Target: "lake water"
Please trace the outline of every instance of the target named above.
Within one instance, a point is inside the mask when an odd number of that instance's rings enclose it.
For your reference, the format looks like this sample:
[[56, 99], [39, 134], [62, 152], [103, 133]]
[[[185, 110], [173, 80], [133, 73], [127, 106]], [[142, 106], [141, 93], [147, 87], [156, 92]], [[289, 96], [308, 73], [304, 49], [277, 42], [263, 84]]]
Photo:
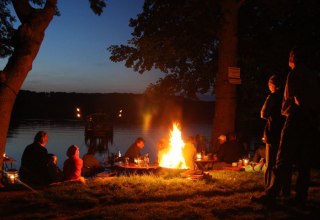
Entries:
[[[102, 140], [85, 140], [84, 129], [84, 124], [82, 121], [70, 120], [59, 121], [51, 120], [23, 120], [13, 126], [9, 129], [5, 152], [7, 155], [16, 159], [16, 163], [13, 164], [15, 168], [19, 168], [22, 154], [26, 146], [32, 142], [36, 133], [41, 130], [48, 132], [49, 136], [49, 140], [46, 146], [49, 153], [55, 153], [58, 157], [58, 166], [62, 169], [63, 162], [67, 157], [65, 153], [67, 149], [70, 145], [75, 144], [79, 147], [81, 158], [87, 151], [88, 145], [94, 143], [105, 148], [108, 144], [109, 154], [120, 152], [123, 156], [127, 149], [135, 140], [139, 136], [143, 137], [146, 141], [144, 149], [142, 149], [142, 153], [149, 153], [151, 162], [155, 160], [156, 156], [156, 147], [161, 138], [168, 136], [172, 127], [171, 125], [146, 127], [142, 125], [115, 125], [112, 140], [110, 139], [105, 142]], [[212, 124], [198, 123], [189, 124], [182, 127], [182, 137], [184, 141], [190, 136], [200, 133], [208, 140], [210, 140]], [[107, 159], [107, 154], [102, 148], [95, 156], [102, 162]]]

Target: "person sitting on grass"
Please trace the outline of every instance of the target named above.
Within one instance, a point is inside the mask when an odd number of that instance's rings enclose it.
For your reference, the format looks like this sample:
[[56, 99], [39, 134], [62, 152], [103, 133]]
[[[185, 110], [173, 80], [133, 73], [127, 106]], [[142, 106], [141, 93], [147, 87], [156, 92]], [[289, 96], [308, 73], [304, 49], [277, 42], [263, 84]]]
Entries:
[[78, 145], [72, 145], [68, 148], [67, 153], [68, 159], [65, 160], [63, 167], [63, 172], [66, 180], [81, 180], [81, 172], [83, 164], [83, 160], [80, 158], [79, 157], [79, 148], [76, 146]]
[[96, 148], [92, 146], [91, 145], [88, 149], [88, 152], [84, 155], [82, 159], [83, 161], [82, 175], [85, 177], [91, 177], [105, 170], [105, 169], [100, 163], [94, 156], [96, 152]]
[[24, 151], [21, 158], [21, 166], [19, 172], [20, 179], [21, 181], [34, 187], [37, 186], [43, 186], [47, 184], [47, 162], [48, 152], [45, 146], [48, 141], [48, 136], [47, 132], [43, 131], [38, 131], [35, 136], [33, 143], [27, 146]]
[[228, 141], [221, 146], [221, 149], [218, 155], [218, 160], [224, 162], [231, 164], [232, 163], [237, 161], [245, 156], [245, 150], [243, 145], [237, 140], [237, 136], [236, 133], [232, 132], [228, 135]]
[[63, 181], [64, 179], [63, 173], [57, 165], [57, 156], [54, 154], [48, 154], [47, 172], [48, 176], [48, 184], [59, 182]]

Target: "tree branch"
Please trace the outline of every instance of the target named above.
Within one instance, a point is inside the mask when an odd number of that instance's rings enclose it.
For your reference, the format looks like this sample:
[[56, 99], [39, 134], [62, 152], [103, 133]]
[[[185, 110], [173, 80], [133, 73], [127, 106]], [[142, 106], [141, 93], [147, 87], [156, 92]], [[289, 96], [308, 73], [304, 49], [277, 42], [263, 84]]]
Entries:
[[32, 14], [34, 10], [30, 5], [28, 0], [12, 0], [12, 3], [15, 11], [21, 23], [25, 23], [28, 19], [28, 17]]

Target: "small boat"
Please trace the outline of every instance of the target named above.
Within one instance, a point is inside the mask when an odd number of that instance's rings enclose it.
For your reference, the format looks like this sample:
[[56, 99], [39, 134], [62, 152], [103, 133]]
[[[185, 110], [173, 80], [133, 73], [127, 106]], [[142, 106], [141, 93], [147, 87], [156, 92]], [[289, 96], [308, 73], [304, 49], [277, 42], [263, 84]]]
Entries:
[[85, 136], [96, 137], [103, 137], [111, 135], [113, 132], [113, 125], [110, 117], [108, 117], [108, 115], [104, 113], [94, 113], [86, 116], [85, 125]]

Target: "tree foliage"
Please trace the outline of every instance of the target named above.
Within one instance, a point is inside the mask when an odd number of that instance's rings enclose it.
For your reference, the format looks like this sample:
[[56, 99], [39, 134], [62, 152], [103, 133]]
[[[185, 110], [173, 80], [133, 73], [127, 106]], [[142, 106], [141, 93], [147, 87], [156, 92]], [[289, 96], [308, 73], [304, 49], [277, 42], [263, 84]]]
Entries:
[[8, 0], [4, 0], [0, 2], [0, 58], [3, 58], [9, 56], [13, 51], [13, 47], [11, 39], [12, 39], [14, 32], [13, 24], [16, 20], [14, 16], [12, 15], [11, 14], [8, 8], [8, 4], [11, 2]]
[[[167, 74], [167, 78], [158, 80], [159, 89], [165, 85], [170, 87], [173, 93], [181, 93], [185, 95], [192, 96], [197, 92], [204, 93], [209, 90], [214, 81], [213, 75], [216, 67], [214, 61], [217, 50], [217, 38], [220, 16], [219, 7], [216, 6], [216, 1], [208, 0], [199, 1], [195, 0], [146, 0], [143, 7], [143, 12], [135, 19], [130, 19], [130, 26], [134, 28], [132, 35], [133, 37], [128, 41], [128, 45], [113, 45], [107, 49], [113, 54], [110, 59], [115, 62], [125, 61], [125, 65], [140, 73], [156, 68]], [[150, 91], [158, 85], [151, 85]]]
[[[142, 13], [130, 21], [130, 26], [134, 28], [131, 39], [124, 45], [114, 45], [108, 48], [111, 53], [110, 59], [115, 62], [125, 61], [125, 65], [140, 73], [156, 68], [166, 73], [165, 77], [159, 79], [156, 84], [151, 84], [146, 91], [160, 97], [179, 93], [193, 98], [197, 92], [204, 93], [215, 90], [215, 76], [217, 72], [217, 51], [219, 47], [219, 40], [218, 35], [223, 25], [224, 20], [220, 10], [221, 0], [179, 0], [175, 1], [165, 0], [147, 0], [144, 5]], [[313, 68], [319, 71], [320, 66], [316, 64], [320, 57], [320, 23], [317, 17], [320, 13], [320, 1], [314, 0], [245, 0], [240, 8], [238, 20], [238, 65], [241, 69], [242, 84], [238, 88], [237, 121], [257, 120], [262, 103], [268, 92], [267, 80], [270, 75], [277, 74], [285, 78], [288, 71], [288, 52], [293, 45], [302, 44], [309, 48], [310, 54], [309, 61]]]
[[[13, 2], [10, 0], [1, 0], [0, 3], [0, 58], [4, 58], [12, 55], [14, 48], [14, 35], [16, 31], [15, 24], [17, 24], [17, 20], [12, 10], [10, 10], [10, 6]], [[26, 9], [34, 11], [39, 8], [43, 8], [47, 0], [31, 0], [27, 1], [23, 0], [20, 5], [27, 11]], [[106, 6], [106, 0], [89, 0], [90, 7], [95, 14], [100, 15], [103, 11]], [[58, 8], [56, 8], [56, 15], [60, 15]]]
[[[173, 93], [181, 93], [192, 97], [196, 92], [205, 93], [215, 86], [214, 76], [216, 72], [217, 50], [219, 43], [217, 35], [223, 21], [219, 8], [219, 0], [179, 0], [175, 1], [165, 0], [146, 0], [142, 12], [136, 19], [131, 19], [130, 26], [134, 28], [131, 39], [124, 45], [114, 45], [108, 48], [111, 53], [110, 59], [115, 62], [125, 61], [125, 65], [140, 73], [156, 68], [166, 73], [165, 78], [160, 79], [156, 85], [151, 85], [148, 91], [157, 89], [161, 90], [165, 87]], [[318, 41], [320, 32], [317, 16], [320, 10], [319, 1], [313, 0], [304, 1], [298, 0], [272, 0], [260, 1], [246, 0], [241, 9], [239, 16], [239, 50], [238, 59], [244, 81], [254, 79], [260, 83], [265, 81], [270, 74], [278, 72], [284, 75], [287, 71], [287, 55], [289, 48], [298, 43], [302, 42], [313, 48], [314, 57], [319, 58], [319, 45]]]
[[238, 109], [239, 119], [245, 121], [251, 118], [259, 118], [259, 113], [262, 103], [268, 92], [267, 82], [270, 75], [275, 74], [282, 76], [284, 82], [288, 71], [288, 55], [290, 48], [296, 45], [301, 45], [309, 49], [309, 65], [316, 71], [320, 71], [320, 66], [316, 64], [320, 58], [320, 43], [318, 39], [320, 39], [319, 19], [316, 18], [320, 12], [320, 2], [315, 0], [309, 0], [305, 1], [297, 0], [287, 0], [273, 1], [248, 1], [241, 9], [239, 16], [239, 40], [238, 51], [239, 65], [241, 69], [242, 86], [239, 88], [238, 101], [239, 99]]

